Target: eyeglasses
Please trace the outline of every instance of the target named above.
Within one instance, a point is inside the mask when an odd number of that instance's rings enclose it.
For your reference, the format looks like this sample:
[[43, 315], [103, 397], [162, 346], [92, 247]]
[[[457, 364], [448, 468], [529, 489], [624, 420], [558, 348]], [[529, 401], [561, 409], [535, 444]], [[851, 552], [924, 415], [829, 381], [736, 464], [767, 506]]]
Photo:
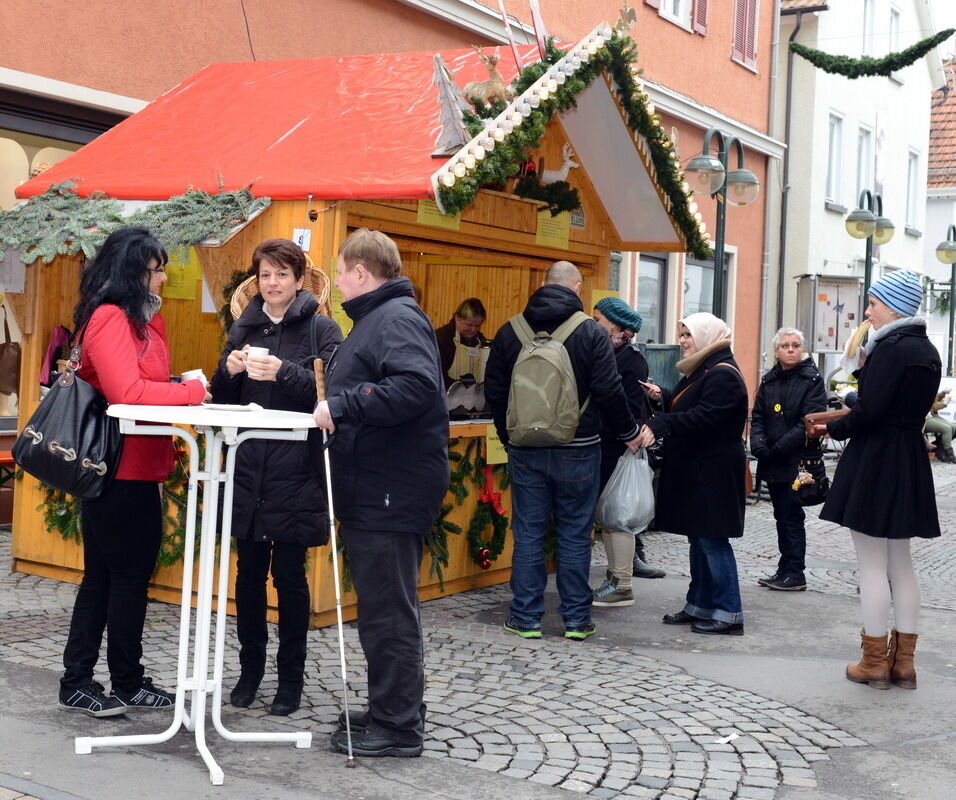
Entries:
[[148, 267], [147, 269], [152, 272], [162, 274], [166, 272], [165, 266], [159, 266], [157, 267]]
[[778, 349], [793, 350], [798, 350], [803, 348], [803, 344], [797, 343], [781, 343], [778, 347]]
[[686, 333], [682, 332], [678, 334], [678, 339], [693, 339], [693, 335], [690, 333]]

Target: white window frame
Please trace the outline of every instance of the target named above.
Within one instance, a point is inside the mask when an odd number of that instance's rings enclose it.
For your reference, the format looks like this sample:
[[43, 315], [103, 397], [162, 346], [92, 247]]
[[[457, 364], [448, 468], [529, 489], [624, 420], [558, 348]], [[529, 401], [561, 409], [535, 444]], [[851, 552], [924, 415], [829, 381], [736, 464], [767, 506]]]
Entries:
[[921, 156], [920, 152], [914, 148], [909, 148], [907, 158], [906, 209], [905, 226], [913, 230], [919, 230], [920, 194], [919, 188], [920, 184]]
[[[872, 128], [861, 123], [858, 127], [856, 161], [856, 189], [854, 197], [854, 201], [859, 197], [865, 189], [873, 190], [874, 172], [874, 132]], [[863, 141], [866, 141], [866, 153], [863, 152]]]
[[[844, 126], [845, 118], [843, 114], [831, 109], [828, 116], [828, 154], [825, 193], [827, 201], [840, 205], [844, 205], [843, 170], [844, 138]], [[838, 137], [834, 143], [834, 126], [838, 132]]]
[[863, 5], [862, 22], [863, 26], [862, 35], [862, 55], [872, 55], [874, 51], [875, 9], [875, 0], [863, 0]]
[[890, 10], [888, 36], [888, 52], [898, 52], [901, 45], [901, 37], [902, 13], [899, 7], [891, 3]]
[[[687, 30], [692, 30], [692, 26], [693, 0], [660, 0], [659, 16], [672, 22]], [[678, 7], [676, 13], [673, 9], [674, 5]]]

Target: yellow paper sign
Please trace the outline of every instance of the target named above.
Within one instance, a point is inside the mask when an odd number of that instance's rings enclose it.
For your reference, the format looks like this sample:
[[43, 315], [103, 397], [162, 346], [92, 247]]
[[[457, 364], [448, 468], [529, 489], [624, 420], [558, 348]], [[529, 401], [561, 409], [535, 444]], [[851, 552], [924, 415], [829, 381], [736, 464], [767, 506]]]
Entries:
[[508, 459], [507, 453], [500, 439], [494, 424], [489, 424], [486, 429], [486, 463], [493, 465], [507, 463]]
[[591, 306], [592, 310], [599, 301], [607, 297], [619, 297], [619, 292], [611, 290], [592, 289], [591, 294]]
[[352, 329], [352, 320], [346, 313], [342, 307], [343, 298], [341, 292], [338, 288], [332, 287], [331, 294], [331, 317], [339, 326], [344, 336]]
[[556, 216], [552, 216], [549, 210], [538, 211], [538, 218], [536, 236], [536, 244], [543, 246], [553, 247], [567, 250], [569, 241], [570, 217], [569, 212], [561, 212]]
[[426, 225], [454, 230], [459, 230], [461, 219], [460, 213], [452, 215], [442, 214], [434, 200], [425, 200], [419, 200], [417, 212], [417, 223]]
[[202, 276], [201, 268], [196, 250], [191, 247], [175, 249], [169, 252], [169, 260], [166, 266], [167, 279], [162, 288], [163, 299], [172, 299], [195, 300], [197, 293], [197, 282]]

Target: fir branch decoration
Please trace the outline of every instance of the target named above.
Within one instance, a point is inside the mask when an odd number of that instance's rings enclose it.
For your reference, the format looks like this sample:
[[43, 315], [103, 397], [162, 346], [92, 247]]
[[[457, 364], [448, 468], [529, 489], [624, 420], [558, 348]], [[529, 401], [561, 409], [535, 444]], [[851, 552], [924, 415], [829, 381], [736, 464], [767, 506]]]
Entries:
[[573, 211], [580, 207], [580, 198], [576, 189], [572, 188], [567, 181], [558, 181], [548, 184], [541, 184], [536, 176], [528, 175], [518, 180], [515, 186], [514, 193], [518, 196], [541, 201], [546, 203], [552, 216], [556, 216], [563, 211]]
[[837, 74], [852, 79], [870, 76], [881, 76], [888, 77], [894, 73], [911, 65], [956, 33], [956, 29], [946, 29], [911, 46], [902, 51], [890, 53], [879, 59], [866, 56], [856, 58], [840, 55], [833, 55], [793, 41], [789, 46], [791, 51], [802, 57], [818, 68], [832, 74]]
[[76, 255], [80, 253], [90, 259], [111, 230], [122, 223], [120, 203], [101, 194], [91, 195], [88, 199], [77, 196], [73, 181], [65, 181], [49, 187], [46, 191], [7, 211], [0, 210], [0, 259], [10, 247], [21, 251], [23, 263], [30, 264], [39, 259], [48, 264], [59, 255]]
[[58, 533], [65, 541], [74, 540], [78, 543], [82, 541], [79, 500], [73, 496], [41, 483], [41, 487], [45, 490], [44, 501], [35, 509], [42, 512], [44, 524], [47, 530]]
[[[576, 97], [604, 72], [608, 73], [615, 83], [628, 127], [646, 140], [657, 182], [669, 202], [668, 213], [685, 240], [687, 251], [704, 260], [712, 255], [711, 249], [689, 209], [690, 190], [673, 151], [673, 145], [660, 123], [660, 116], [648, 111], [649, 98], [638, 85], [636, 68], [637, 46], [633, 39], [616, 31], [602, 48], [564, 81], [550, 97], [536, 108], [463, 177], [459, 178], [452, 187], [438, 186], [440, 203], [447, 214], [457, 213], [474, 202], [479, 188], [486, 185], [502, 184], [507, 178], [517, 174], [528, 152], [538, 148], [546, 128], [554, 114], [576, 106]], [[549, 39], [547, 61], [526, 66], [512, 84], [516, 95], [520, 95], [566, 54]], [[476, 107], [477, 115], [464, 115], [470, 135], [475, 136], [486, 126], [482, 119], [502, 113], [504, 104], [491, 107]]]

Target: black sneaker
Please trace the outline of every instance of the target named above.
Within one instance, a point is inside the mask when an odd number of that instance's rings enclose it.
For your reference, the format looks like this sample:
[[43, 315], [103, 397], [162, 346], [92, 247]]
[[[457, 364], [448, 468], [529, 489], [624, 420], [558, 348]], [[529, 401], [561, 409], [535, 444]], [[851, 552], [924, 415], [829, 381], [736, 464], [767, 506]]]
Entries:
[[768, 583], [773, 582], [778, 580], [781, 576], [779, 572], [776, 572], [771, 575], [763, 578], [758, 578], [757, 584], [763, 586], [767, 586]]
[[110, 696], [114, 698], [126, 708], [133, 709], [147, 709], [169, 707], [175, 703], [175, 696], [153, 685], [152, 679], [148, 677], [143, 677], [140, 688], [129, 693], [114, 689]]
[[807, 587], [806, 580], [801, 576], [788, 576], [786, 577], [779, 577], [773, 580], [766, 581], [763, 585], [768, 589], [780, 591], [805, 591]]
[[114, 697], [105, 695], [103, 686], [96, 681], [87, 686], [76, 688], [60, 688], [58, 702], [58, 707], [63, 710], [72, 711], [79, 711], [93, 717], [107, 717], [121, 715], [125, 713], [127, 707]]
[[566, 626], [565, 635], [564, 633], [565, 638], [573, 640], [582, 640], [595, 633], [596, 632], [596, 628], [593, 622], [589, 622], [582, 625], [570, 626]]
[[542, 639], [542, 633], [540, 627], [528, 627], [518, 622], [512, 616], [503, 626], [505, 630], [518, 635], [526, 639]]

